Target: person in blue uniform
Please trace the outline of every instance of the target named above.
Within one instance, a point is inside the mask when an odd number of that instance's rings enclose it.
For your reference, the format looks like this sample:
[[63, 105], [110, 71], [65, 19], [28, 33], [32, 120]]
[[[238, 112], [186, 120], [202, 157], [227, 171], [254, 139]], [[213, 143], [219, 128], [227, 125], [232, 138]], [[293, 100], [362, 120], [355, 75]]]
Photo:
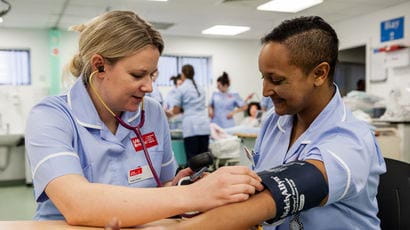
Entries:
[[156, 81], [158, 77], [158, 71], [153, 77], [153, 82], [152, 87], [153, 89], [151, 93], [147, 93], [146, 96], [149, 97], [153, 98], [156, 101], [162, 105], [164, 104], [164, 100], [162, 95], [159, 89], [157, 83], [156, 85]]
[[174, 82], [173, 83], [173, 85], [171, 89], [168, 93], [166, 97], [165, 103], [165, 107], [164, 107], [166, 111], [172, 109], [172, 99], [174, 96], [178, 87], [182, 84], [183, 81], [181, 79], [181, 74], [178, 74], [178, 75], [170, 77], [170, 81]]
[[229, 128], [235, 126], [235, 122], [233, 118], [234, 114], [247, 110], [247, 105], [238, 93], [230, 92], [229, 90], [230, 84], [230, 80], [228, 74], [224, 72], [217, 80], [217, 87], [219, 91], [212, 94], [209, 104], [208, 109], [210, 118], [212, 119], [211, 122], [214, 123], [223, 128]]
[[183, 111], [181, 111], [182, 113], [181, 114], [173, 115], [172, 112], [173, 107], [172, 105], [172, 101], [176, 92], [177, 88], [182, 84], [181, 75], [179, 74], [175, 76], [172, 76], [170, 79], [173, 83], [174, 84], [172, 88], [168, 93], [166, 98], [164, 108], [166, 113], [168, 117], [169, 128], [172, 130], [182, 130], [182, 115]]
[[183, 82], [177, 89], [172, 99], [173, 110], [168, 113], [168, 116], [180, 114], [183, 109], [182, 129], [185, 150], [188, 159], [189, 159], [198, 154], [208, 151], [210, 128], [210, 122], [207, 113], [205, 101], [205, 93], [204, 88], [198, 87], [194, 79], [195, 71], [193, 65], [187, 64], [182, 67], [181, 74], [181, 78]]
[[[79, 50], [70, 63], [70, 71], [78, 79], [66, 95], [47, 97], [34, 107], [29, 116], [26, 129], [26, 147], [33, 175], [34, 193], [37, 204], [35, 220], [49, 220], [64, 219], [71, 225], [104, 226], [113, 218], [117, 218], [123, 226], [133, 226], [190, 211], [204, 211], [227, 203], [245, 200], [257, 190], [261, 190], [260, 178], [250, 170], [243, 167], [230, 167], [219, 170], [190, 185], [184, 186], [174, 186], [180, 177], [192, 174], [192, 170], [188, 169], [183, 170], [174, 178], [177, 166], [171, 147], [170, 135], [165, 114], [160, 104], [144, 95], [152, 91], [152, 78], [156, 71], [159, 57], [164, 47], [161, 35], [150, 25], [134, 13], [129, 11], [110, 11], [83, 25], [73, 28], [80, 32]], [[135, 127], [129, 131], [128, 125]]]
[[260, 103], [262, 111], [266, 112], [267, 111], [274, 107], [274, 105], [272, 99], [269, 97], [265, 97], [265, 96], [261, 99]]
[[337, 86], [333, 82], [333, 76], [338, 55], [338, 38], [333, 28], [320, 17], [301, 17], [284, 21], [261, 40], [263, 45], [259, 57], [259, 68], [263, 78], [263, 95], [271, 98], [276, 109], [270, 111], [263, 124], [255, 146], [255, 169], [261, 176], [266, 189], [244, 202], [219, 207], [192, 219], [175, 226], [169, 226], [163, 229], [247, 229], [273, 217], [273, 225], [264, 224], [263, 229], [290, 230], [301, 229], [330, 230], [335, 229], [380, 229], [380, 221], [377, 216], [378, 210], [376, 197], [380, 174], [386, 171], [384, 160], [374, 136], [367, 124], [356, 119], [344, 104]]

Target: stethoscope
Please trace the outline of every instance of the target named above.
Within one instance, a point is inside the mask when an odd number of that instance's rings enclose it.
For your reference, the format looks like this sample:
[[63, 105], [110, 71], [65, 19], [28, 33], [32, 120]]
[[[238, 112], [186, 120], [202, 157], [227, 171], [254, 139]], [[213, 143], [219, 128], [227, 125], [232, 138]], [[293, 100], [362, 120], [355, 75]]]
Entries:
[[91, 88], [99, 100], [108, 112], [110, 112], [119, 123], [120, 124], [126, 129], [134, 131], [137, 137], [140, 142], [143, 149], [144, 154], [150, 169], [156, 182], [157, 186], [158, 187], [162, 187], [162, 184], [155, 169], [153, 165], [146, 146], [143, 139], [142, 135], [141, 130], [145, 122], [144, 100], [142, 98], [141, 107], [141, 115], [139, 124], [135, 126], [136, 127], [131, 126], [124, 121], [109, 108], [97, 92], [92, 82], [92, 77], [99, 72], [103, 72], [103, 70], [97, 70], [93, 72], [92, 72], [89, 78], [89, 83], [91, 87]]

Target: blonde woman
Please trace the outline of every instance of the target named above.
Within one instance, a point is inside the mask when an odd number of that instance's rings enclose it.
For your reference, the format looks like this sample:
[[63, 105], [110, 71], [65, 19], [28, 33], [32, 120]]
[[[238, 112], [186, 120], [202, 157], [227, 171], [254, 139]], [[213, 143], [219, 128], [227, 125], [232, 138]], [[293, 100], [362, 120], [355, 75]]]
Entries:
[[114, 217], [118, 218], [122, 226], [133, 226], [194, 210], [204, 211], [224, 204], [246, 200], [256, 190], [261, 190], [260, 178], [254, 173], [243, 167], [224, 168], [191, 185], [170, 187], [181, 177], [193, 173], [190, 169], [183, 170], [175, 178], [176, 162], [172, 151], [168, 126], [164, 111], [158, 102], [143, 96], [152, 91], [152, 78], [157, 71], [158, 60], [164, 46], [161, 35], [135, 13], [127, 11], [113, 11], [101, 15], [85, 25], [74, 27], [80, 32], [79, 51], [70, 64], [71, 73], [79, 78], [66, 95], [48, 97], [34, 107], [29, 117], [26, 135], [26, 144], [30, 163], [33, 170], [33, 180], [36, 200], [38, 204], [35, 219], [40, 220], [65, 219], [71, 225], [104, 226]]

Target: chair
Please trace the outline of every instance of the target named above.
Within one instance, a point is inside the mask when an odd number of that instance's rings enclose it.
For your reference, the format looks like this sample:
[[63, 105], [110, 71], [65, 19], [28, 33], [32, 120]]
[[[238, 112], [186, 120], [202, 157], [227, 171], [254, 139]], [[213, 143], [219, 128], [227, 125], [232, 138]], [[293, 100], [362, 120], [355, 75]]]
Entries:
[[387, 158], [385, 158], [387, 172], [380, 176], [380, 180], [377, 197], [379, 209], [378, 217], [381, 219], [381, 230], [410, 230], [410, 164], [403, 162]]

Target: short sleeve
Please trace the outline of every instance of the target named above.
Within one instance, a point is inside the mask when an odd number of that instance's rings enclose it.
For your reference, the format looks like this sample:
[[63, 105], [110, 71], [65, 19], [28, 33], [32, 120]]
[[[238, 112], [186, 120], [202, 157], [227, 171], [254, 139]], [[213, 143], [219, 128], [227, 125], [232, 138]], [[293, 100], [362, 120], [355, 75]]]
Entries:
[[260, 102], [261, 107], [266, 109], [268, 105], [267, 106], [267, 101], [265, 97], [263, 97]]
[[174, 178], [178, 166], [172, 149], [171, 139], [169, 127], [164, 111], [161, 109], [162, 113], [161, 118], [162, 122], [161, 127], [163, 127], [163, 134], [164, 141], [163, 139], [164, 147], [164, 156], [162, 161], [160, 177], [161, 181], [164, 182], [172, 180]]
[[170, 98], [170, 102], [171, 108], [177, 106], [182, 108], [183, 107], [182, 103], [183, 101], [182, 99], [183, 93], [181, 88], [177, 88], [174, 93], [173, 97]]
[[245, 105], [245, 103], [243, 99], [242, 99], [238, 93], [235, 93], [234, 96], [235, 102], [235, 106], [237, 107], [241, 107]]
[[365, 188], [370, 173], [371, 159], [372, 151], [378, 151], [374, 148], [369, 148], [374, 140], [373, 140], [370, 132], [359, 135], [347, 129], [338, 128], [334, 133], [326, 137], [326, 141], [317, 145], [311, 149], [305, 154], [300, 157], [299, 160], [316, 159], [324, 162], [329, 185], [329, 198], [327, 204], [333, 203], [343, 199], [347, 199], [361, 191]]
[[64, 107], [49, 99], [37, 105], [33, 108], [28, 118], [25, 135], [27, 152], [32, 171], [35, 197], [38, 202], [48, 199], [44, 191], [49, 182], [58, 177], [69, 174], [78, 174], [83, 175], [80, 160], [78, 154], [74, 151], [73, 146], [74, 131], [73, 123]]
[[214, 107], [215, 99], [214, 101], [215, 93], [216, 92], [212, 93], [211, 97], [209, 101], [209, 106]]

